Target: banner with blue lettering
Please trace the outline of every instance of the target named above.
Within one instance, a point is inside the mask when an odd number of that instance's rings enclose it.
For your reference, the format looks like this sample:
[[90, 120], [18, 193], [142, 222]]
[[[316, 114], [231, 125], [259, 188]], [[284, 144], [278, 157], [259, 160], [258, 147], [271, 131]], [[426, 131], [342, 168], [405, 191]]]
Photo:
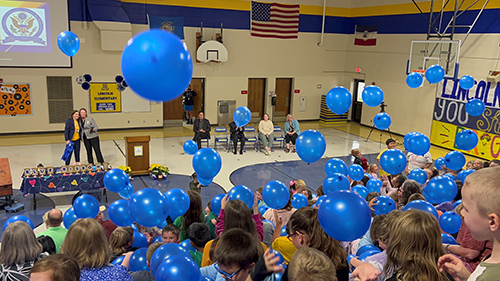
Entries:
[[181, 39], [184, 39], [183, 24], [183, 17], [167, 17], [151, 15], [150, 14], [148, 15], [149, 19], [149, 23], [150, 29], [159, 29], [167, 31], [176, 35]]
[[[474, 87], [469, 90], [465, 90], [459, 87], [459, 80], [445, 79], [442, 83], [442, 87], [438, 90], [434, 108], [432, 129], [431, 136], [431, 143], [435, 145], [455, 150], [458, 150], [454, 143], [454, 140], [457, 133], [465, 129], [470, 129], [476, 132], [479, 138], [479, 143], [475, 149], [470, 151], [461, 151], [467, 154], [490, 160], [499, 158], [500, 152], [500, 83], [493, 83], [482, 80], [477, 81]], [[484, 113], [480, 116], [471, 116], [466, 112], [465, 107], [466, 102], [474, 98], [482, 99], [486, 106]]]

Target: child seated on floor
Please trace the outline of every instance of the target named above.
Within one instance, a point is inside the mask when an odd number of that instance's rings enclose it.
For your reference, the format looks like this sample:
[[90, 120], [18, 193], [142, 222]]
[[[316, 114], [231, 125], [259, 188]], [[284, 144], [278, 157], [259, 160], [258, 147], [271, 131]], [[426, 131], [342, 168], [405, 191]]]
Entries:
[[212, 239], [215, 239], [216, 238], [215, 231], [215, 226], [217, 222], [217, 216], [212, 212], [211, 205], [211, 200], [207, 205], [205, 209], [205, 222], [208, 227], [210, 231], [210, 235]]
[[195, 191], [199, 193], [201, 193], [201, 186], [202, 186], [197, 179], [197, 174], [195, 173], [194, 172], [191, 176], [192, 180], [189, 184], [189, 186], [190, 190]]
[[289, 264], [288, 279], [291, 281], [306, 281], [311, 280], [332, 281], [336, 281], [336, 269], [332, 261], [322, 252], [316, 249], [308, 247], [302, 247], [296, 251], [291, 259]]
[[203, 255], [204, 248], [207, 242], [211, 240], [209, 227], [203, 223], [198, 223], [196, 222], [191, 224], [188, 228], [186, 232], [191, 244], [197, 251], [189, 251], [190, 255], [200, 268]]
[[126, 253], [134, 250], [132, 246], [134, 239], [134, 229], [131, 227], [117, 227], [111, 234], [109, 244], [112, 254], [110, 262], [114, 261], [117, 258]]
[[176, 226], [174, 224], [168, 223], [163, 229], [161, 238], [163, 243], [176, 243], [176, 244], [180, 243], [180, 229]]

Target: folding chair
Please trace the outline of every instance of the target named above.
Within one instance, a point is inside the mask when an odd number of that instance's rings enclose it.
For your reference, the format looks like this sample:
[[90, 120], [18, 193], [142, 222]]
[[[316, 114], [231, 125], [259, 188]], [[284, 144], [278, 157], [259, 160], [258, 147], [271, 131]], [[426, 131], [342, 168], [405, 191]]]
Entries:
[[214, 131], [215, 132], [214, 141], [214, 149], [217, 150], [217, 146], [219, 145], [219, 146], [223, 145], [225, 147], [226, 151], [229, 151], [229, 138], [228, 131], [226, 127], [216, 127]]
[[[277, 126], [275, 126], [273, 132], [274, 137], [274, 141], [273, 148], [275, 147], [282, 148], [283, 150], [285, 142], [284, 133], [281, 127]], [[279, 146], [276, 146], [276, 144], [279, 144]]]
[[246, 142], [245, 143], [245, 151], [246, 149], [246, 148], [249, 143], [253, 144], [254, 149], [257, 151], [258, 138], [257, 135], [256, 131], [254, 127], [245, 127], [244, 130]]

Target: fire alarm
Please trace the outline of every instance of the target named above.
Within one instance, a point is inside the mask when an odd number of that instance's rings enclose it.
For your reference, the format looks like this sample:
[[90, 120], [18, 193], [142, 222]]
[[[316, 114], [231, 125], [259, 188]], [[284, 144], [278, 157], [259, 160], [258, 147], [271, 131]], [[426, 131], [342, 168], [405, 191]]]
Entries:
[[360, 71], [361, 73], [361, 68], [357, 67], [356, 69], [355, 67], [355, 71], [359, 73]]

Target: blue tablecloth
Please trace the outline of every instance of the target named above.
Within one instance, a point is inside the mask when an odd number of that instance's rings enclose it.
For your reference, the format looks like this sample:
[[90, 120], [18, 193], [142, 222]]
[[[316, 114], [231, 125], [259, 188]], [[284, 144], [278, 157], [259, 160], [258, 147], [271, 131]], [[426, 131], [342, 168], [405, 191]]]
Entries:
[[103, 179], [105, 172], [100, 172], [85, 173], [73, 174], [55, 174], [51, 176], [37, 177], [27, 177], [23, 179], [20, 189], [23, 193], [23, 195], [41, 193], [61, 192], [68, 191], [94, 190], [104, 188]]

